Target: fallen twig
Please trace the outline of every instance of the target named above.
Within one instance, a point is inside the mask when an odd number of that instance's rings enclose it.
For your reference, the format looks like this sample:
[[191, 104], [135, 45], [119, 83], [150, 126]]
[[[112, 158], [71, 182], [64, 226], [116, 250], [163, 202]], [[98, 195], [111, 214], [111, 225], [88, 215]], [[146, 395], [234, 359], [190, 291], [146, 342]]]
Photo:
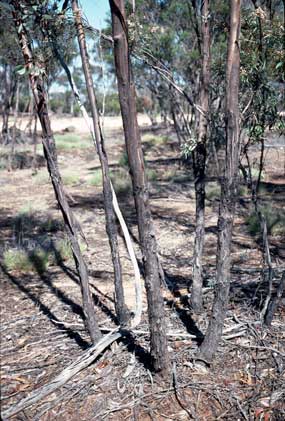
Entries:
[[114, 330], [104, 337], [96, 344], [91, 347], [73, 363], [62, 371], [54, 380], [33, 392], [28, 396], [2, 413], [3, 420], [7, 419], [15, 415], [44, 398], [62, 386], [73, 377], [88, 366], [110, 345], [115, 341], [122, 337], [122, 333], [117, 331], [117, 328], [114, 332]]

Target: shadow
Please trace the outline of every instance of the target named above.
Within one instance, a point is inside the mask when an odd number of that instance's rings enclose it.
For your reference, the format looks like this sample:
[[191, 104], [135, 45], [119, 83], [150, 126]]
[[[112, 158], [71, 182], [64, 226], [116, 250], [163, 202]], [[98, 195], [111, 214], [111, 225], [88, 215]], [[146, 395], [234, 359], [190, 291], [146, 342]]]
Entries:
[[[56, 317], [46, 305], [42, 303], [40, 299], [34, 294], [30, 291], [28, 287], [23, 285], [21, 281], [14, 276], [7, 272], [4, 266], [0, 262], [0, 267], [3, 273], [9, 281], [30, 299], [39, 309], [50, 321], [57, 329], [65, 332], [68, 334], [69, 338], [75, 340], [78, 345], [83, 349], [86, 349], [91, 345], [81, 337], [79, 333], [65, 326], [60, 324], [60, 320]], [[21, 279], [30, 279], [26, 276], [21, 276]], [[82, 309], [81, 312], [82, 315]]]
[[[165, 273], [168, 280], [167, 284], [168, 288], [175, 299], [166, 301], [167, 306], [175, 311], [177, 315], [185, 327], [188, 333], [196, 336], [195, 340], [199, 346], [202, 343], [204, 336], [203, 334], [197, 326], [191, 315], [191, 311], [189, 305], [188, 297], [181, 294], [180, 289], [183, 288], [190, 288], [192, 281], [190, 283], [188, 279], [178, 275], [172, 275], [166, 272]], [[175, 298], [179, 298], [179, 302], [176, 301]]]
[[140, 345], [129, 331], [124, 331], [124, 335], [121, 340], [121, 341], [126, 347], [126, 348], [130, 353], [135, 354], [138, 360], [147, 370], [154, 371], [153, 366], [152, 358], [149, 352], [147, 351]]
[[91, 284], [91, 287], [99, 294], [107, 300], [111, 302], [113, 304], [115, 303], [113, 299], [111, 298], [106, 294], [105, 294], [98, 289], [100, 288], [98, 288], [94, 285]]
[[[80, 286], [80, 282], [78, 276], [75, 271], [74, 271], [66, 265], [65, 264], [62, 259], [60, 254], [56, 248], [55, 244], [52, 241], [52, 245], [56, 259], [56, 262], [58, 265], [67, 276], [74, 282], [78, 285]], [[92, 293], [93, 301], [94, 299], [94, 304], [96, 305], [117, 325], [119, 324], [116, 316], [103, 302], [96, 293]], [[69, 303], [67, 302], [65, 303], [70, 305], [71, 300], [69, 298], [65, 297], [63, 293], [61, 291], [60, 294], [62, 301], [67, 300], [69, 301]], [[91, 285], [94, 289], [106, 298], [108, 297], [106, 296], [99, 291], [94, 285]], [[109, 297], [107, 298], [112, 302], [113, 302]], [[81, 311], [82, 313], [82, 308]]]
[[5, 169], [9, 169], [9, 165], [11, 164], [10, 170], [14, 170], [31, 169], [31, 168], [38, 169], [46, 166], [46, 162], [43, 156], [38, 154], [34, 155], [33, 153], [28, 151], [18, 152], [17, 151], [12, 155], [10, 163], [10, 153], [0, 153], [0, 156], [2, 161], [2, 165]]
[[260, 190], [264, 190], [268, 193], [281, 194], [285, 194], [285, 183], [281, 184], [282, 183], [276, 183], [261, 181], [260, 186]]

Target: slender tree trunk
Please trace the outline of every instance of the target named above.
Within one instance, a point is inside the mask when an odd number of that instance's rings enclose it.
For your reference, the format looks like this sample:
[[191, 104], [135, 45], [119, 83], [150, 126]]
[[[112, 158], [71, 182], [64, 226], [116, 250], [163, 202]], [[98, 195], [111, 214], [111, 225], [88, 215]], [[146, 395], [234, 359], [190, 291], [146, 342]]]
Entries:
[[283, 272], [279, 285], [276, 292], [276, 295], [273, 299], [272, 297], [270, 301], [268, 304], [267, 311], [265, 317], [265, 324], [270, 327], [275, 313], [280, 303], [281, 303], [283, 292], [285, 288], [285, 272]]
[[33, 145], [33, 161], [32, 165], [34, 173], [37, 173], [37, 146], [38, 140], [37, 127], [37, 123], [38, 117], [36, 111], [34, 114], [34, 125], [32, 137]]
[[81, 13], [79, 9], [77, 0], [72, 0], [72, 5], [76, 26], [79, 45], [87, 89], [91, 110], [97, 149], [102, 169], [103, 187], [104, 202], [106, 219], [106, 228], [110, 245], [114, 270], [115, 282], [116, 311], [121, 325], [126, 325], [129, 317], [129, 314], [125, 302], [122, 281], [122, 274], [119, 251], [118, 245], [116, 219], [113, 209], [112, 196], [112, 192], [110, 180], [109, 166], [104, 144], [104, 140], [99, 122], [98, 112], [92, 76], [87, 49], [84, 30], [82, 24]]
[[13, 1], [14, 10], [13, 16], [21, 48], [26, 66], [29, 71], [29, 79], [34, 98], [35, 105], [42, 129], [42, 139], [43, 147], [48, 169], [52, 182], [56, 198], [64, 219], [66, 230], [70, 240], [74, 258], [80, 280], [81, 289], [83, 300], [83, 309], [85, 317], [85, 321], [93, 343], [95, 343], [101, 338], [101, 333], [97, 324], [93, 300], [92, 295], [89, 288], [87, 268], [81, 253], [76, 228], [75, 219], [72, 212], [69, 207], [66, 197], [57, 163], [57, 157], [55, 141], [52, 133], [46, 100], [46, 93], [44, 84], [41, 78], [35, 75], [34, 70], [35, 64], [32, 52], [23, 25], [21, 17], [21, 9], [18, 1]]
[[219, 212], [218, 227], [217, 266], [217, 280], [215, 290], [215, 295], [211, 317], [205, 337], [200, 349], [199, 358], [209, 362], [211, 361], [218, 347], [222, 333], [224, 320], [227, 309], [230, 285], [230, 276], [232, 231], [236, 204], [236, 194], [238, 171], [238, 166], [240, 149], [239, 126], [239, 105], [238, 101], [239, 87], [240, 58], [239, 47], [240, 21], [240, 0], [231, 0], [230, 25], [230, 31], [228, 45], [226, 87], [226, 155], [224, 173], [224, 177], [221, 184], [221, 195]]
[[202, 68], [200, 92], [200, 106], [204, 113], [199, 113], [198, 141], [197, 146], [194, 152], [194, 171], [195, 185], [196, 207], [196, 213], [195, 236], [193, 262], [193, 283], [191, 297], [191, 306], [195, 312], [200, 312], [202, 305], [202, 286], [203, 282], [202, 275], [202, 258], [204, 245], [205, 231], [205, 177], [206, 155], [206, 147], [208, 127], [209, 98], [210, 66], [210, 39], [209, 16], [209, 4], [208, 0], [204, 0], [202, 10], [202, 22], [201, 26], [202, 38]]
[[11, 172], [13, 165], [13, 160], [15, 152], [16, 139], [17, 133], [17, 121], [18, 117], [19, 101], [19, 91], [20, 85], [19, 80], [17, 77], [16, 84], [16, 97], [15, 101], [14, 118], [14, 122], [12, 130], [12, 134], [11, 143], [10, 148], [11, 146], [9, 157], [9, 169]]
[[150, 330], [150, 341], [154, 370], [163, 374], [167, 372], [169, 362], [166, 333], [165, 319], [163, 298], [161, 294], [160, 285], [159, 267], [157, 253], [157, 248], [150, 208], [148, 187], [144, 167], [144, 162], [139, 129], [137, 119], [135, 88], [131, 72], [131, 66], [128, 42], [127, 27], [124, 4], [124, 0], [110, 0], [114, 46], [114, 50], [116, 73], [118, 82], [119, 98], [124, 128], [126, 147], [130, 166], [134, 196], [137, 213], [140, 243], [144, 261], [146, 280], [145, 278], [148, 306], [148, 311]]
[[6, 64], [4, 67], [4, 99], [3, 112], [2, 135], [2, 143], [7, 145], [10, 141], [10, 136], [9, 121], [11, 106], [14, 97], [16, 85], [17, 84], [13, 83], [11, 66], [10, 66]]

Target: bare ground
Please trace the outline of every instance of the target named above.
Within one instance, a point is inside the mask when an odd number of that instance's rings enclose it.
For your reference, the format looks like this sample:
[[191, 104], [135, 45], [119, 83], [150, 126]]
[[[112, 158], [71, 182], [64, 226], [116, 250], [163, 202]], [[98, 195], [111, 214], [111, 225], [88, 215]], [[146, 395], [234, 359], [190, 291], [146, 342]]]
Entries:
[[[248, 419], [283, 420], [285, 416], [284, 396], [285, 370], [285, 321], [284, 302], [277, 312], [270, 330], [262, 326], [259, 319], [259, 312], [267, 290], [261, 275], [262, 265], [261, 245], [259, 235], [251, 235], [245, 222], [251, 211], [249, 195], [243, 193], [240, 198], [234, 230], [232, 257], [233, 261], [231, 298], [224, 335], [217, 357], [210, 370], [194, 364], [196, 350], [206, 328], [212, 302], [215, 273], [218, 197], [214, 195], [207, 200], [206, 223], [206, 240], [204, 266], [204, 313], [198, 317], [191, 314], [187, 301], [188, 288], [191, 283], [191, 266], [194, 224], [194, 196], [192, 173], [180, 166], [178, 145], [170, 128], [154, 133], [164, 137], [164, 142], [152, 143], [147, 140], [152, 132], [145, 127], [144, 146], [148, 169], [157, 175], [150, 184], [152, 209], [162, 263], [172, 288], [164, 291], [168, 330], [177, 334], [168, 340], [172, 364], [171, 376], [166, 381], [152, 375], [149, 365], [146, 304], [145, 296], [143, 321], [132, 338], [124, 339], [113, 345], [92, 365], [45, 399], [14, 417], [19, 420], [184, 420]], [[74, 266], [70, 260], [50, 263], [46, 271], [30, 272], [8, 271], [1, 258], [1, 387], [3, 411], [52, 379], [86, 350], [90, 342], [83, 325], [80, 291]], [[108, 242], [106, 235], [101, 188], [89, 185], [86, 181], [99, 166], [91, 144], [87, 148], [76, 150], [63, 150], [58, 154], [61, 171], [71, 171], [79, 176], [76, 182], [66, 187], [70, 197], [70, 204], [82, 226], [89, 246], [83, 251], [90, 273], [90, 280], [101, 328], [114, 328], [116, 324], [113, 297], [113, 275]], [[19, 240], [18, 216], [24, 209], [31, 208], [29, 229], [22, 228], [22, 236], [28, 245], [63, 238], [61, 219], [48, 179], [41, 180], [30, 168], [10, 172], [0, 171], [0, 198], [1, 254]], [[262, 184], [262, 204], [282, 209], [285, 200], [284, 151], [268, 148], [266, 154], [266, 171]], [[105, 122], [109, 158], [112, 169], [116, 171], [123, 148], [123, 137], [117, 118]], [[275, 273], [274, 283], [275, 289], [285, 265], [285, 244], [282, 235], [271, 235], [270, 241]], [[120, 244], [127, 305], [132, 309], [134, 305], [134, 293], [132, 268], [122, 238]], [[134, 205], [130, 196], [125, 193], [119, 196], [121, 208], [136, 241], [137, 236]], [[82, 120], [68, 120], [55, 123], [54, 129], [59, 132], [72, 125], [83, 138], [86, 134]], [[56, 221], [51, 229], [43, 229], [49, 220]], [[252, 151], [252, 157], [258, 156], [258, 151]], [[187, 333], [197, 337], [189, 339]]]

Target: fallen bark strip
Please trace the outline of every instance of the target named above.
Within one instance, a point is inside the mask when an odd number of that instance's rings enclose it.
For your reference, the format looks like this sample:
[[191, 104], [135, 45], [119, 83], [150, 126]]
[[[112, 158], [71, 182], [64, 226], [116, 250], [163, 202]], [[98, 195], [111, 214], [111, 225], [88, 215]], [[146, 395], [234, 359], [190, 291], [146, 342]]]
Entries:
[[16, 405], [12, 406], [2, 413], [2, 417], [3, 421], [14, 416], [20, 412], [41, 400], [62, 386], [78, 373], [89, 366], [105, 349], [118, 339], [124, 335], [116, 330], [114, 330], [104, 337], [96, 344], [91, 347], [75, 361], [69, 366], [64, 369], [53, 381], [34, 391], [28, 396], [20, 401]]
[[[72, 378], [80, 372], [92, 364], [96, 358], [114, 342], [125, 335], [131, 333], [139, 335], [149, 335], [149, 331], [133, 330], [130, 332], [126, 330], [122, 331], [118, 331], [118, 328], [112, 330], [97, 343], [91, 347], [82, 355], [69, 366], [64, 369], [57, 377], [49, 383], [34, 391], [28, 396], [13, 406], [12, 406], [2, 413], [2, 419], [3, 421], [14, 416], [25, 409], [35, 404], [42, 399], [46, 397], [68, 382]], [[177, 338], [194, 339], [198, 336], [180, 332], [171, 332], [171, 331], [167, 333], [167, 338]], [[272, 348], [253, 346], [242, 346], [248, 348], [255, 348], [272, 351], [284, 356], [280, 351]], [[108, 327], [103, 329], [103, 331], [109, 331]], [[232, 338], [230, 337], [224, 337], [224, 340]], [[243, 345], [235, 345], [239, 347]]]

